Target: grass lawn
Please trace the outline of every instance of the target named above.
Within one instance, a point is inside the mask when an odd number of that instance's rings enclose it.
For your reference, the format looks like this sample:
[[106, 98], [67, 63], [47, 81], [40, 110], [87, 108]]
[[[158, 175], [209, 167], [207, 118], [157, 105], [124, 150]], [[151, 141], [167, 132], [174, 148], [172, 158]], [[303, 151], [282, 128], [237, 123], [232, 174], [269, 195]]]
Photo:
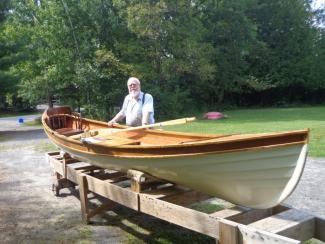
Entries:
[[198, 115], [196, 121], [188, 124], [166, 127], [167, 130], [171, 130], [187, 132], [195, 132], [208, 134], [211, 133], [216, 134], [253, 133], [270, 132], [294, 130], [298, 130], [306, 128], [310, 128], [310, 140], [309, 155], [316, 157], [325, 157], [325, 106], [318, 106], [316, 107], [288, 108], [274, 108], [233, 110], [222, 112], [228, 116], [228, 119], [214, 120], [206, 120], [202, 119], [202, 115]]
[[9, 117], [21, 116], [26, 115], [30, 115], [39, 114], [39, 112], [31, 111], [33, 112], [1, 112], [0, 110], [0, 118]]

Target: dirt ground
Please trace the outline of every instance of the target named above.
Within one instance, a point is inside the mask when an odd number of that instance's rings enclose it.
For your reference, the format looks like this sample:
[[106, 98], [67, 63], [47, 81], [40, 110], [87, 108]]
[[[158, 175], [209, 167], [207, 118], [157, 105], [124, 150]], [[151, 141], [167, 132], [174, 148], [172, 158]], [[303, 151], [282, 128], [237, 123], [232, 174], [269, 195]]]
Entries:
[[[17, 118], [0, 119], [0, 243], [140, 243], [159, 242], [163, 237], [158, 235], [166, 235], [171, 234], [155, 230], [162, 229], [169, 224], [124, 208], [120, 206], [116, 207], [114, 212], [110, 211], [105, 215], [96, 217], [91, 225], [86, 225], [81, 222], [80, 204], [77, 191], [62, 189], [60, 197], [55, 197], [51, 189], [52, 182], [51, 169], [45, 159], [45, 152], [54, 150], [40, 126], [22, 126], [17, 123]], [[293, 194], [287, 199], [285, 203], [308, 212], [325, 217], [325, 188], [324, 184], [325, 176], [325, 158], [308, 158], [307, 164], [300, 182]], [[182, 236], [181, 241], [172, 241], [177, 239], [169, 239], [169, 243], [186, 243], [188, 239], [193, 243], [199, 243], [202, 237], [198, 237], [193, 232], [176, 227], [176, 236]], [[24, 120], [33, 120], [35, 116], [27, 116]], [[214, 243], [212, 239], [204, 239], [205, 241]]]

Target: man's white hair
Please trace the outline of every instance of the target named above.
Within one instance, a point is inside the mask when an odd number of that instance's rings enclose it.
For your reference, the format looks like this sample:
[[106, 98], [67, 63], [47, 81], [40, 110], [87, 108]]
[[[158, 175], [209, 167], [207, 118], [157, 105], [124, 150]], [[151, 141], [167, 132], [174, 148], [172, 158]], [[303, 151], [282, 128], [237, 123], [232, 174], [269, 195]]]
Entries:
[[131, 82], [135, 82], [140, 85], [140, 80], [138, 78], [134, 77], [130, 77], [127, 82], [127, 85], [130, 85]]

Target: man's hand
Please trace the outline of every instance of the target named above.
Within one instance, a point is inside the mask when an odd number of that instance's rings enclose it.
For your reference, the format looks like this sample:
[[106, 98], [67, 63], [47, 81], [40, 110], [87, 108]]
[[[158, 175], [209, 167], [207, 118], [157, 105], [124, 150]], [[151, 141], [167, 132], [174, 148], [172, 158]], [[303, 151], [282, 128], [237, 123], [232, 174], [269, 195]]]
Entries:
[[112, 120], [107, 123], [109, 127], [114, 127], [114, 124], [116, 124], [116, 121], [114, 120]]

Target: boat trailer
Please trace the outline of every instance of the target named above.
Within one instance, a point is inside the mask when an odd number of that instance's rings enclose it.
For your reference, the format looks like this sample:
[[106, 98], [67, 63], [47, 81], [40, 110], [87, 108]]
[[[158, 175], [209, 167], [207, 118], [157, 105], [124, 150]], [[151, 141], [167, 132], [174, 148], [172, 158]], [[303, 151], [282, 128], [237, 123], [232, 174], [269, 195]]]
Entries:
[[[62, 152], [50, 152], [46, 154], [46, 159], [52, 167], [54, 175], [53, 190], [55, 195], [59, 195], [62, 188], [79, 186], [82, 220], [89, 225], [91, 218], [97, 214], [110, 209], [116, 204], [120, 204], [139, 212], [147, 214], [194, 231], [207, 235], [216, 239], [216, 243], [227, 244], [252, 243], [256, 244], [263, 243], [295, 244], [314, 238], [325, 242], [325, 219], [304, 212], [284, 205], [280, 205], [269, 209], [259, 210], [236, 206], [228, 208], [209, 214], [192, 209], [186, 206], [205, 200], [213, 198], [202, 193], [149, 176], [142, 172], [130, 169], [127, 173], [105, 169], [77, 160]], [[91, 192], [102, 197], [107, 200], [98, 207], [92, 209], [88, 199]]]

